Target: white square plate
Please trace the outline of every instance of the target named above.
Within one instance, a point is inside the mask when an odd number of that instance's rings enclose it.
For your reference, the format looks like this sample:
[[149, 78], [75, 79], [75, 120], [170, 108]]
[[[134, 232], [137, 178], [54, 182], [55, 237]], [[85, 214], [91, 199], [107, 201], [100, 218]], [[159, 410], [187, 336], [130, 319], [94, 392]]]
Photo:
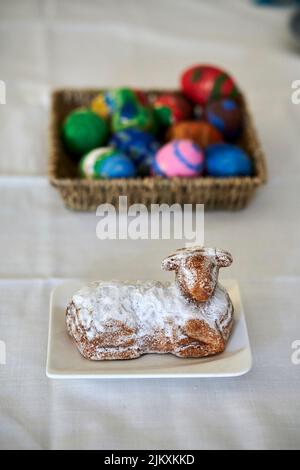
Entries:
[[235, 322], [231, 336], [225, 351], [219, 355], [197, 359], [178, 358], [170, 354], [148, 354], [136, 359], [111, 361], [90, 361], [82, 357], [72, 339], [67, 332], [65, 321], [65, 309], [72, 296], [85, 282], [76, 280], [67, 282], [55, 288], [51, 294], [50, 307], [50, 316], [46, 373], [49, 378], [60, 379], [82, 378], [87, 379], [120, 378], [137, 378], [226, 377], [243, 375], [251, 369], [252, 361], [250, 346], [242, 303], [237, 282], [232, 280], [221, 282], [228, 291], [233, 302], [235, 310]]

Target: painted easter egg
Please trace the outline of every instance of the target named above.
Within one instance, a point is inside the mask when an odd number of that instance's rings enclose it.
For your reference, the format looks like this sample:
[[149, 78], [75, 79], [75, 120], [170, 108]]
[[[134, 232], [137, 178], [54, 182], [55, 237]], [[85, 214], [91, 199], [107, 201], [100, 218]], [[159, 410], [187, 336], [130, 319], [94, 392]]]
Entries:
[[86, 154], [80, 159], [79, 166], [79, 172], [80, 176], [88, 178], [98, 178], [99, 176], [96, 171], [95, 168], [96, 163], [104, 158], [111, 156], [116, 154], [116, 150], [111, 147], [100, 147], [102, 148], [97, 148], [91, 151]]
[[126, 104], [129, 103], [134, 103], [139, 104], [144, 106], [148, 105], [148, 101], [147, 96], [144, 92], [140, 90], [136, 90], [129, 88], [118, 88], [109, 90], [104, 93], [104, 97], [105, 103], [111, 114], [115, 112]]
[[155, 113], [160, 125], [167, 127], [174, 123], [184, 120], [189, 119], [192, 114], [192, 107], [188, 101], [183, 97], [179, 95], [169, 93], [167, 94], [163, 94], [157, 97], [154, 101], [153, 106]]
[[130, 178], [136, 176], [136, 168], [134, 164], [131, 159], [127, 156], [119, 152], [120, 151], [113, 150], [111, 154], [101, 159], [96, 161], [95, 166], [95, 172], [98, 176], [100, 178], [110, 179], [115, 178]]
[[239, 105], [234, 100], [227, 98], [223, 98], [221, 99], [212, 101], [206, 106], [205, 114], [207, 121], [217, 128], [224, 135], [226, 139], [230, 140], [234, 140], [240, 135], [242, 127], [243, 117], [242, 111]]
[[110, 141], [110, 145], [129, 156], [135, 163], [138, 169], [138, 174], [145, 176], [150, 174], [150, 169], [152, 165], [153, 159], [159, 147], [159, 143], [153, 136], [151, 133], [131, 128], [133, 129], [127, 129], [118, 132], [113, 135]]
[[209, 145], [223, 141], [223, 136], [215, 127], [208, 123], [204, 121], [182, 121], [170, 127], [167, 134], [167, 140], [184, 139], [189, 139], [193, 141], [201, 147], [204, 148]]
[[104, 93], [100, 93], [94, 97], [90, 104], [90, 107], [92, 111], [101, 117], [105, 119], [107, 119], [108, 118], [110, 114], [110, 110], [106, 103]]
[[107, 106], [110, 110], [111, 113], [115, 112], [118, 109], [122, 107], [125, 103], [132, 102], [136, 102], [137, 100], [134, 91], [128, 88], [119, 88], [115, 89], [107, 90], [104, 94], [105, 101]]
[[133, 102], [127, 102], [119, 109], [115, 111], [112, 117], [112, 126], [114, 133], [125, 129], [134, 128], [142, 130], [152, 130], [154, 125], [154, 121], [153, 112], [150, 108], [137, 104]]
[[72, 155], [77, 158], [93, 149], [103, 145], [106, 141], [108, 134], [108, 127], [105, 120], [87, 108], [80, 108], [69, 114], [63, 124], [62, 131], [62, 135], [63, 141], [68, 152]]
[[209, 176], [218, 177], [250, 176], [253, 172], [253, 165], [252, 161], [246, 152], [238, 146], [226, 143], [221, 143], [212, 145], [206, 148], [205, 154], [206, 158], [206, 171]]
[[142, 90], [138, 89], [134, 89], [133, 91], [138, 103], [144, 106], [148, 106], [149, 105], [149, 101], [147, 93]]
[[234, 98], [238, 92], [237, 88], [233, 80], [226, 72], [219, 68], [214, 66], [201, 64], [189, 68], [181, 75], [181, 86], [184, 94], [196, 104], [205, 105], [208, 101], [224, 97]]
[[199, 175], [202, 173], [204, 166], [204, 154], [200, 147], [190, 140], [186, 139], [176, 140], [164, 145], [156, 154], [152, 169], [154, 174], [170, 178], [178, 176], [181, 177], [194, 177]]

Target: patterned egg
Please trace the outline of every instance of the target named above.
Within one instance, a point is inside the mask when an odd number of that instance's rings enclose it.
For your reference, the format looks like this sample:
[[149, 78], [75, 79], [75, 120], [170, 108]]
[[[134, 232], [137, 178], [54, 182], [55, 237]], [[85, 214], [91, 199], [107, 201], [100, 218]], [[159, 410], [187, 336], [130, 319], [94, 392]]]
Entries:
[[88, 178], [97, 178], [99, 177], [95, 169], [96, 162], [111, 155], [116, 154], [116, 151], [111, 147], [101, 147], [93, 150], [84, 155], [81, 159], [79, 163], [79, 172], [80, 176]]
[[134, 164], [131, 159], [127, 156], [119, 152], [120, 151], [113, 150], [111, 154], [101, 159], [96, 161], [95, 166], [95, 172], [99, 178], [111, 179], [114, 178], [130, 178], [136, 176], [136, 168]]
[[92, 111], [101, 117], [105, 119], [107, 119], [108, 118], [110, 114], [110, 110], [106, 103], [105, 98], [103, 93], [99, 93], [98, 95], [94, 97], [90, 104], [90, 107]]
[[138, 174], [145, 176], [150, 173], [150, 169], [152, 165], [153, 158], [159, 148], [159, 144], [153, 136], [153, 135], [147, 132], [131, 128], [133, 129], [127, 129], [118, 132], [113, 135], [110, 141], [110, 145], [132, 158], [138, 168]]
[[143, 92], [139, 90], [135, 90], [128, 88], [119, 88], [115, 89], [109, 90], [104, 93], [104, 97], [106, 105], [109, 109], [112, 114], [119, 109], [127, 103], [134, 103], [144, 105], [148, 105], [147, 95]]
[[204, 148], [209, 145], [223, 141], [223, 137], [221, 133], [214, 127], [210, 124], [204, 121], [182, 121], [170, 127], [167, 134], [167, 140], [182, 139], [189, 139], [193, 141], [201, 147]]
[[179, 95], [169, 93], [167, 94], [163, 94], [159, 96], [154, 100], [153, 107], [157, 118], [159, 123], [163, 126], [167, 127], [174, 123], [184, 120], [189, 119], [192, 115], [192, 108], [189, 102], [183, 97]]
[[106, 121], [90, 110], [86, 108], [80, 108], [70, 113], [63, 124], [62, 131], [62, 136], [66, 150], [77, 159], [87, 152], [104, 144], [108, 136], [108, 127]]
[[142, 130], [152, 130], [154, 125], [154, 121], [153, 112], [151, 109], [133, 102], [128, 102], [121, 107], [121, 108], [114, 112], [112, 119], [112, 126], [114, 133], [125, 129], [134, 128]]
[[213, 66], [200, 64], [189, 68], [182, 74], [181, 81], [181, 86], [184, 94], [196, 104], [205, 105], [209, 100], [216, 99], [223, 97], [229, 97], [231, 98], [237, 95], [238, 91], [233, 79], [224, 71], [219, 68]]
[[231, 144], [223, 143], [212, 145], [206, 148], [205, 157], [206, 155], [206, 171], [209, 176], [218, 177], [225, 177], [248, 176], [252, 175], [253, 171], [253, 165], [252, 161], [245, 151], [239, 147]]
[[181, 177], [194, 177], [199, 175], [202, 173], [204, 166], [204, 154], [200, 147], [190, 140], [186, 139], [176, 140], [164, 145], [156, 154], [152, 169], [154, 174], [170, 178], [178, 176]]
[[205, 111], [205, 114], [207, 121], [217, 128], [221, 132], [222, 132], [226, 139], [230, 140], [234, 140], [240, 135], [242, 128], [243, 117], [241, 108], [234, 100], [227, 98], [222, 99], [213, 101], [208, 104]]

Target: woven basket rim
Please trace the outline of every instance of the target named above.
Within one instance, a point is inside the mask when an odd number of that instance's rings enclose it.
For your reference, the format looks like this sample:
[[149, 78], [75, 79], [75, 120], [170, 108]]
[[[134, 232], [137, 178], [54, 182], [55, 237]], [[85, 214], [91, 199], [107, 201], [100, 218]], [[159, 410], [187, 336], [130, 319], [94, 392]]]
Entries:
[[[144, 183], [144, 185], [155, 180], [158, 185], [160, 181], [162, 182], [161, 186], [165, 186], [170, 184], [170, 179], [158, 177], [146, 177], [124, 178], [104, 179], [74, 178], [58, 178], [54, 176], [50, 176], [50, 182], [55, 186], [59, 185], [68, 186], [76, 184], [86, 186], [84, 185], [99, 187], [101, 186], [115, 183], [116, 184], [124, 183], [135, 186], [135, 183]], [[218, 178], [206, 177], [197, 177], [191, 178], [175, 177], [171, 179], [172, 182], [179, 182], [184, 185], [191, 184], [191, 182], [203, 183], [203, 186], [214, 184], [225, 187], [244, 183], [256, 185], [260, 185], [262, 182], [261, 178], [257, 177], [250, 177], [245, 177]]]

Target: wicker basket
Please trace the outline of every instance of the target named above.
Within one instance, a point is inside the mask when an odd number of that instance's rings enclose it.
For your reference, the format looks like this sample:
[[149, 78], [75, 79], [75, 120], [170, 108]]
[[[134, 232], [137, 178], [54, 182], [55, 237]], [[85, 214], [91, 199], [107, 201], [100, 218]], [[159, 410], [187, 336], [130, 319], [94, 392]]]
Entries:
[[[61, 89], [53, 92], [52, 99], [49, 144], [49, 179], [52, 185], [58, 189], [67, 207], [75, 210], [88, 211], [95, 211], [98, 205], [106, 202], [118, 206], [119, 196], [125, 194], [128, 198], [128, 205], [135, 203], [142, 203], [148, 206], [153, 203], [205, 204], [206, 209], [227, 209], [231, 210], [240, 209], [246, 206], [257, 188], [266, 181], [266, 163], [244, 97], [240, 95], [241, 104], [244, 110], [245, 118], [244, 130], [239, 143], [253, 159], [255, 171], [253, 177], [219, 178], [204, 177], [194, 178], [180, 178], [166, 179], [159, 177], [103, 180], [78, 179], [76, 166], [66, 153], [62, 144], [60, 131], [63, 120], [73, 109], [79, 106], [87, 106], [91, 99], [100, 91], [93, 89]], [[163, 93], [155, 90], [148, 93]]]

